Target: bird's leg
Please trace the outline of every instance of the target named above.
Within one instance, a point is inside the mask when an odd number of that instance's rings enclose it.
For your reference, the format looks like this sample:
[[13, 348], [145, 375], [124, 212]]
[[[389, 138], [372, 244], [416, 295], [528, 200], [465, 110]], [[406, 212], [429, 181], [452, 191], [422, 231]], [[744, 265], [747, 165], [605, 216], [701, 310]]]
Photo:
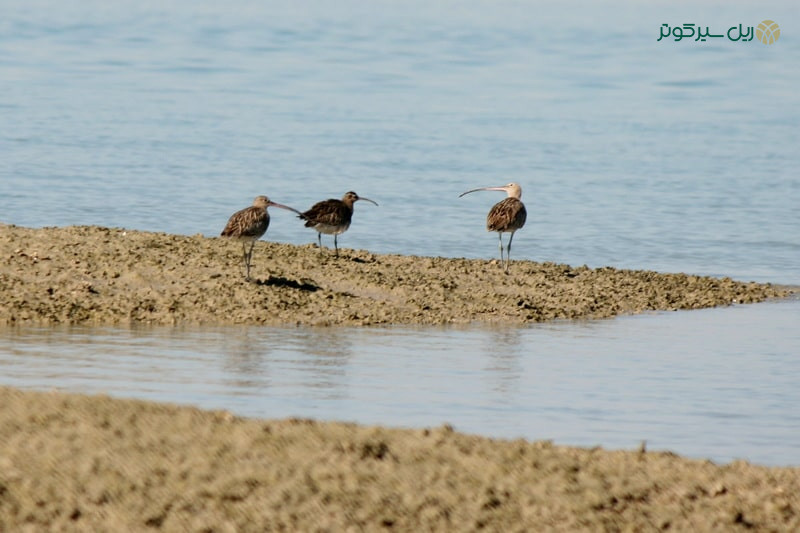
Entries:
[[[244, 265], [247, 270], [247, 268], [248, 264], [246, 243], [242, 241], [243, 261]], [[246, 273], [246, 278], [249, 278], [249, 270], [247, 274]]]
[[255, 240], [253, 240], [250, 245], [249, 252], [248, 250], [247, 257], [247, 263], [246, 261], [247, 269], [247, 273], [246, 278], [249, 282], [250, 278], [250, 270], [252, 254], [255, 242]]
[[501, 263], [502, 265], [504, 260], [503, 257], [503, 253], [502, 232], [498, 232], [499, 240], [499, 247], [500, 253]]
[[322, 250], [321, 237], [321, 233], [318, 232], [318, 246], [320, 250]]
[[510, 253], [511, 243], [513, 239], [514, 232], [511, 232], [507, 247], [506, 260], [506, 271], [507, 273], [508, 269], [510, 263]]
[[337, 239], [338, 235], [336, 234], [334, 234], [335, 252], [336, 257], [338, 257], [338, 244]]

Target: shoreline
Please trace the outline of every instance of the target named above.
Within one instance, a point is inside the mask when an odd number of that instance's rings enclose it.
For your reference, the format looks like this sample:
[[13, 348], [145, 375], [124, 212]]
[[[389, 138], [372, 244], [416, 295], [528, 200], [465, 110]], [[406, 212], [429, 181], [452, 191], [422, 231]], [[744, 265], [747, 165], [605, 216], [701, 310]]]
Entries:
[[74, 226], [33, 229], [10, 225], [0, 226], [0, 325], [29, 324], [152, 325], [217, 324], [305, 325], [310, 326], [490, 324], [521, 325], [558, 319], [591, 319], [653, 311], [705, 308], [785, 297], [797, 293], [797, 288], [703, 276], [604, 267], [594, 268], [513, 260], [510, 274], [505, 274], [497, 260], [467, 259], [376, 254], [361, 250], [341, 249], [339, 258], [310, 244], [300, 246], [257, 241], [253, 255], [253, 282], [246, 282], [241, 271], [241, 244], [219, 237], [188, 236], [93, 226]]
[[399, 429], [303, 419], [264, 420], [236, 417], [229, 412], [71, 393], [24, 391], [0, 385], [0, 530], [69, 530], [340, 531], [344, 530], [441, 531], [619, 531], [626, 530], [731, 531], [796, 531], [800, 526], [800, 467], [761, 467], [741, 460], [719, 465], [707, 460], [682, 458], [672, 452], [569, 447], [541, 441], [495, 439], [460, 433], [446, 424], [435, 428]]

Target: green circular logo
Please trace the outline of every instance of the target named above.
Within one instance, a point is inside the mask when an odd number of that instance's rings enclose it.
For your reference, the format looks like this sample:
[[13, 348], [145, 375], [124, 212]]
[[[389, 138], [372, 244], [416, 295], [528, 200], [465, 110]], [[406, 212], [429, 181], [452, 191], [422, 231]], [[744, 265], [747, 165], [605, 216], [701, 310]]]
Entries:
[[778, 24], [771, 20], [764, 20], [756, 27], [756, 36], [762, 43], [770, 45], [777, 41], [780, 35], [780, 29]]

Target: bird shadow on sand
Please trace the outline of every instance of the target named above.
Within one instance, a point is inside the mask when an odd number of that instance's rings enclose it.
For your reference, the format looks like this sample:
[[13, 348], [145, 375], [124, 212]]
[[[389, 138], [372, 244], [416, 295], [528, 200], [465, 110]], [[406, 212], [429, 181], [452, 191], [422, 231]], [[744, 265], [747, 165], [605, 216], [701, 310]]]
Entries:
[[312, 292], [314, 292], [321, 289], [321, 287], [307, 281], [299, 281], [277, 276], [271, 276], [265, 280], [259, 279], [252, 280], [252, 283], [262, 286], [271, 286], [292, 288]]

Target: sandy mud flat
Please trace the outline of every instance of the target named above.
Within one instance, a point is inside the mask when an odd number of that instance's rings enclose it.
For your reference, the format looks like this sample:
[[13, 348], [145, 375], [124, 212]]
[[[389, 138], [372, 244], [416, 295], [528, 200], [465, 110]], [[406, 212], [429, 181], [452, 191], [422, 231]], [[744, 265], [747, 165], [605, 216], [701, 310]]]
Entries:
[[613, 451], [556, 446], [547, 441], [495, 440], [460, 433], [447, 426], [424, 429], [395, 429], [294, 419], [264, 420], [237, 418], [230, 413], [96, 396], [24, 391], [0, 387], [0, 531], [552, 531], [800, 531], [800, 469], [755, 466], [742, 461], [722, 465], [646, 450]]
[[205, 324], [344, 325], [490, 323], [521, 324], [557, 319], [601, 318], [654, 310], [693, 309], [758, 301], [788, 295], [791, 290], [770, 285], [699, 276], [610, 268], [574, 267], [562, 264], [515, 261], [506, 275], [497, 261], [372, 254], [366, 251], [344, 249], [337, 259], [331, 250], [258, 241], [253, 256], [253, 282], [243, 280], [240, 243], [226, 239], [176, 235], [88, 226], [33, 229], [0, 224], [0, 324], [131, 324]]
[[[762, 467], [739, 461], [724, 465], [646, 450], [614, 451], [556, 446], [547, 441], [498, 440], [462, 434], [447, 426], [423, 429], [394, 429], [305, 420], [261, 420], [240, 418], [226, 412], [86, 395], [24, 391], [0, 386], [0, 531], [655, 531], [800, 531], [800, 468]], [[257, 242], [252, 283], [244, 282], [240, 266], [241, 246], [223, 239], [90, 227], [32, 229], [0, 225], [0, 324], [290, 324], [331, 325], [489, 323], [523, 324], [560, 318], [596, 318], [654, 310], [690, 309], [759, 301], [788, 295], [793, 289], [698, 276], [515, 261], [508, 276], [495, 261], [380, 255], [344, 249], [339, 258], [313, 247]]]

